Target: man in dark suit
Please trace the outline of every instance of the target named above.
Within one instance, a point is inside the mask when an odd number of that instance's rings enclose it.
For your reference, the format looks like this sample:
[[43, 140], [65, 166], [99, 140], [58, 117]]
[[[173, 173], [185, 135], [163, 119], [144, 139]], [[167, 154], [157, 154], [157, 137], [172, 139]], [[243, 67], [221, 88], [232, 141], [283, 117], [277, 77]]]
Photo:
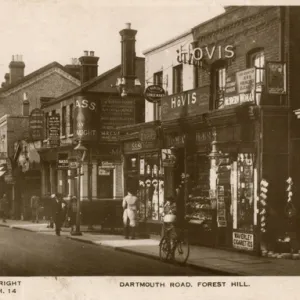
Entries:
[[62, 198], [57, 196], [56, 194], [52, 194], [51, 197], [51, 198], [53, 201], [53, 218], [55, 225], [55, 231], [57, 236], [60, 236], [60, 233], [62, 225], [64, 212], [64, 207], [65, 209], [66, 204], [63, 200], [62, 202]]

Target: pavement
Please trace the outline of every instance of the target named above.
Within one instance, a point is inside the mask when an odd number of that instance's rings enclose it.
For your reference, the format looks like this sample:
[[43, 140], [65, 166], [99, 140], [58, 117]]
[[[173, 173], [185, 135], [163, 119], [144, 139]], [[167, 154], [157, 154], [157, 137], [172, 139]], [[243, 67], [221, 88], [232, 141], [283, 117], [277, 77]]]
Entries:
[[[190, 246], [190, 255], [187, 264], [190, 267], [206, 270], [210, 272], [214, 272], [219, 275], [242, 276], [300, 276], [300, 260], [271, 258], [267, 257], [260, 257], [244, 253], [227, 250], [197, 246]], [[81, 225], [82, 236], [71, 236], [69, 228], [63, 228], [61, 236], [70, 239], [100, 246], [112, 248], [117, 251], [125, 252], [158, 260], [159, 258], [159, 241], [158, 237], [152, 237], [148, 239], [125, 240], [123, 236], [119, 235], [105, 234], [101, 232], [101, 226], [94, 226], [94, 231], [89, 231], [87, 226]], [[30, 231], [40, 234], [55, 235], [54, 229], [47, 228], [47, 223], [40, 223], [36, 224], [25, 221], [7, 220], [7, 223], [0, 222], [0, 226], [9, 227], [15, 229]]]

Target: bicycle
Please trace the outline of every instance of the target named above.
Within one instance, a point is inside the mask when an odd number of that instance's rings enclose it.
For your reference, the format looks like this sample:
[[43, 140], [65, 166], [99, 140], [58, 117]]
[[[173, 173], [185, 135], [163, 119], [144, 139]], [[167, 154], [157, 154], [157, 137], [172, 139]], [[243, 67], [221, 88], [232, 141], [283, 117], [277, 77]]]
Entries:
[[186, 231], [181, 229], [178, 234], [173, 226], [165, 229], [165, 232], [160, 242], [159, 247], [159, 255], [161, 260], [175, 262], [179, 264], [183, 265], [187, 262], [190, 252], [190, 248], [188, 240], [186, 236]]

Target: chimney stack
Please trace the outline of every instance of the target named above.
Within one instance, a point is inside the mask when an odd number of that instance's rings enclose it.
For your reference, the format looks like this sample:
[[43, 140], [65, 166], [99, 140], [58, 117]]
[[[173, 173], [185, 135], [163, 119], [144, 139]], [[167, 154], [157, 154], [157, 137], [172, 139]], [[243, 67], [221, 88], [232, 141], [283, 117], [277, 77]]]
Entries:
[[121, 39], [121, 76], [126, 78], [127, 83], [128, 81], [133, 84], [136, 77], [135, 72], [135, 60], [136, 56], [135, 49], [135, 41], [136, 43], [135, 37], [137, 33], [137, 30], [135, 30], [131, 29], [131, 23], [126, 23], [126, 28], [120, 31]]
[[84, 51], [84, 55], [79, 58], [79, 60], [81, 64], [80, 76], [81, 84], [82, 84], [88, 81], [93, 78], [97, 77], [98, 75], [98, 63], [99, 57], [94, 56], [95, 52], [93, 51]]
[[12, 60], [9, 65], [10, 70], [9, 83], [13, 83], [23, 78], [24, 77], [24, 73], [25, 65], [22, 59], [22, 55], [13, 55], [12, 58]]

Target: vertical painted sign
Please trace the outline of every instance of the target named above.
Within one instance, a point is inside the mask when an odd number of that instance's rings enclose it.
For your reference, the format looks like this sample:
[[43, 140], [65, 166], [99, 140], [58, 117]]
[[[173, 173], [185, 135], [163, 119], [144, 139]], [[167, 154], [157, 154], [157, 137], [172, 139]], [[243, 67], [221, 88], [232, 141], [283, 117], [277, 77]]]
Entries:
[[49, 131], [48, 135], [49, 139], [49, 143], [51, 147], [59, 147], [60, 143], [60, 118], [59, 114], [55, 114], [48, 117], [48, 131]]
[[79, 95], [81, 96], [76, 96], [75, 102], [74, 117], [74, 138], [82, 141], [93, 142], [97, 141], [97, 107], [96, 102], [91, 100], [86, 97]]

